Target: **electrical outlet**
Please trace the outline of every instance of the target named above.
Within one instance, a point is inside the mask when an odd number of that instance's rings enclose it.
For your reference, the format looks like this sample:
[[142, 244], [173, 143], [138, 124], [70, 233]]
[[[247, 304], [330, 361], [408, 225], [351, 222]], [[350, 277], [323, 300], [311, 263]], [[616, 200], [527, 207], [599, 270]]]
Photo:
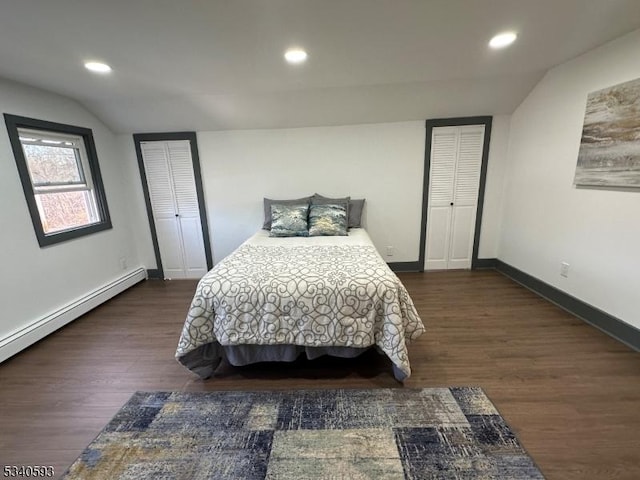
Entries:
[[569, 272], [569, 267], [570, 267], [569, 263], [563, 261], [562, 263], [561, 261], [560, 271], [560, 275], [563, 277], [568, 278]]
[[387, 246], [386, 249], [386, 256], [390, 257], [394, 255], [394, 247], [392, 246]]
[[127, 262], [126, 257], [121, 257], [120, 260], [120, 266], [122, 270], [126, 270], [127, 268]]

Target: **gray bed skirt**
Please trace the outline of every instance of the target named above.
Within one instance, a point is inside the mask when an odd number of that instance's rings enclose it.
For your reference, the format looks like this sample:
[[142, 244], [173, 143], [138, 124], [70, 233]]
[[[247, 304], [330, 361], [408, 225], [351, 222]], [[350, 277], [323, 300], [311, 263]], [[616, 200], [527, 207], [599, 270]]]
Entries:
[[[354, 358], [374, 347], [381, 355], [385, 354], [376, 346], [364, 348], [333, 346], [323, 346], [313, 347], [293, 345], [255, 345], [251, 344], [243, 345], [223, 346], [217, 343], [208, 343], [182, 356], [177, 359], [180, 363], [199, 376], [204, 379], [213, 375], [216, 369], [225, 358], [233, 366], [242, 366], [262, 362], [294, 362], [303, 352], [310, 361], [325, 355], [343, 358]], [[394, 377], [402, 383], [407, 376], [396, 365], [392, 364]]]

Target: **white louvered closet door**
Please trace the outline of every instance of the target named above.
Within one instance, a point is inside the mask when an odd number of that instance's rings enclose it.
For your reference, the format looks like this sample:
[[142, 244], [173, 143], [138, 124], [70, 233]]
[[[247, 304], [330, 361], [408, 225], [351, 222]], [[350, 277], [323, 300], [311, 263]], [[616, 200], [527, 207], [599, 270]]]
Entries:
[[140, 142], [141, 149], [160, 253], [165, 278], [201, 278], [207, 271], [206, 259], [190, 145], [188, 140], [158, 141]]
[[424, 270], [449, 269], [467, 269], [471, 268], [480, 177], [484, 136], [484, 125], [471, 125], [469, 126], [443, 127], [433, 127], [430, 160], [429, 191], [425, 261]]

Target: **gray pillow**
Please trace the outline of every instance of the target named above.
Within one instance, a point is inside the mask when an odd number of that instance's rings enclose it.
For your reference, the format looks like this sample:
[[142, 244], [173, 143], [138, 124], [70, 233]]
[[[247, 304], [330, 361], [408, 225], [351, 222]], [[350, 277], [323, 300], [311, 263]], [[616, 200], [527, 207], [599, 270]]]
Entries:
[[312, 204], [309, 211], [309, 236], [347, 236], [347, 214], [344, 204]]
[[308, 225], [309, 203], [295, 204], [277, 204], [275, 203], [271, 205], [271, 215], [272, 219], [270, 232], [270, 236], [275, 237], [309, 236]]
[[305, 204], [309, 205], [312, 197], [304, 197], [304, 198], [289, 200], [276, 200], [265, 198], [263, 199], [264, 207], [264, 222], [262, 228], [266, 230], [270, 230], [272, 221], [271, 204], [289, 205], [302, 204], [307, 203]]
[[351, 199], [349, 203], [348, 224], [348, 228], [360, 228], [361, 226], [363, 209], [364, 207], [365, 199]]

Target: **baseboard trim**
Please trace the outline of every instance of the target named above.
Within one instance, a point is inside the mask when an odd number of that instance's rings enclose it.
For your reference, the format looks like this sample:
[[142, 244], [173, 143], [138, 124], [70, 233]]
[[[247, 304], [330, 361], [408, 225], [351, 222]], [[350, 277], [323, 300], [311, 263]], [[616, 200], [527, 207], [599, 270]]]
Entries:
[[[393, 272], [420, 272], [424, 270], [420, 266], [420, 262], [418, 261], [416, 262], [393, 262], [387, 263]], [[496, 258], [488, 258], [486, 259], [473, 259], [471, 269], [489, 269], [496, 268], [497, 260]], [[153, 278], [150, 272], [149, 274], [149, 278]]]
[[477, 258], [479, 259], [473, 259], [472, 264], [472, 269], [489, 269], [496, 268], [498, 260], [495, 258], [481, 258], [483, 259]]
[[397, 272], [420, 272], [420, 266], [419, 262], [392, 262], [388, 264], [392, 271]]
[[147, 272], [147, 277], [150, 279], [158, 279], [162, 280], [163, 279], [162, 276], [160, 269], [149, 269], [145, 272]]
[[599, 329], [605, 333], [635, 350], [640, 352], [640, 330], [631, 325], [552, 286], [502, 261], [497, 258], [495, 269], [501, 273], [572, 314]]
[[84, 296], [49, 314], [34, 321], [28, 325], [0, 339], [0, 362], [4, 361], [96, 307], [148, 277], [144, 268], [139, 268], [122, 276], [107, 284], [88, 293]]

